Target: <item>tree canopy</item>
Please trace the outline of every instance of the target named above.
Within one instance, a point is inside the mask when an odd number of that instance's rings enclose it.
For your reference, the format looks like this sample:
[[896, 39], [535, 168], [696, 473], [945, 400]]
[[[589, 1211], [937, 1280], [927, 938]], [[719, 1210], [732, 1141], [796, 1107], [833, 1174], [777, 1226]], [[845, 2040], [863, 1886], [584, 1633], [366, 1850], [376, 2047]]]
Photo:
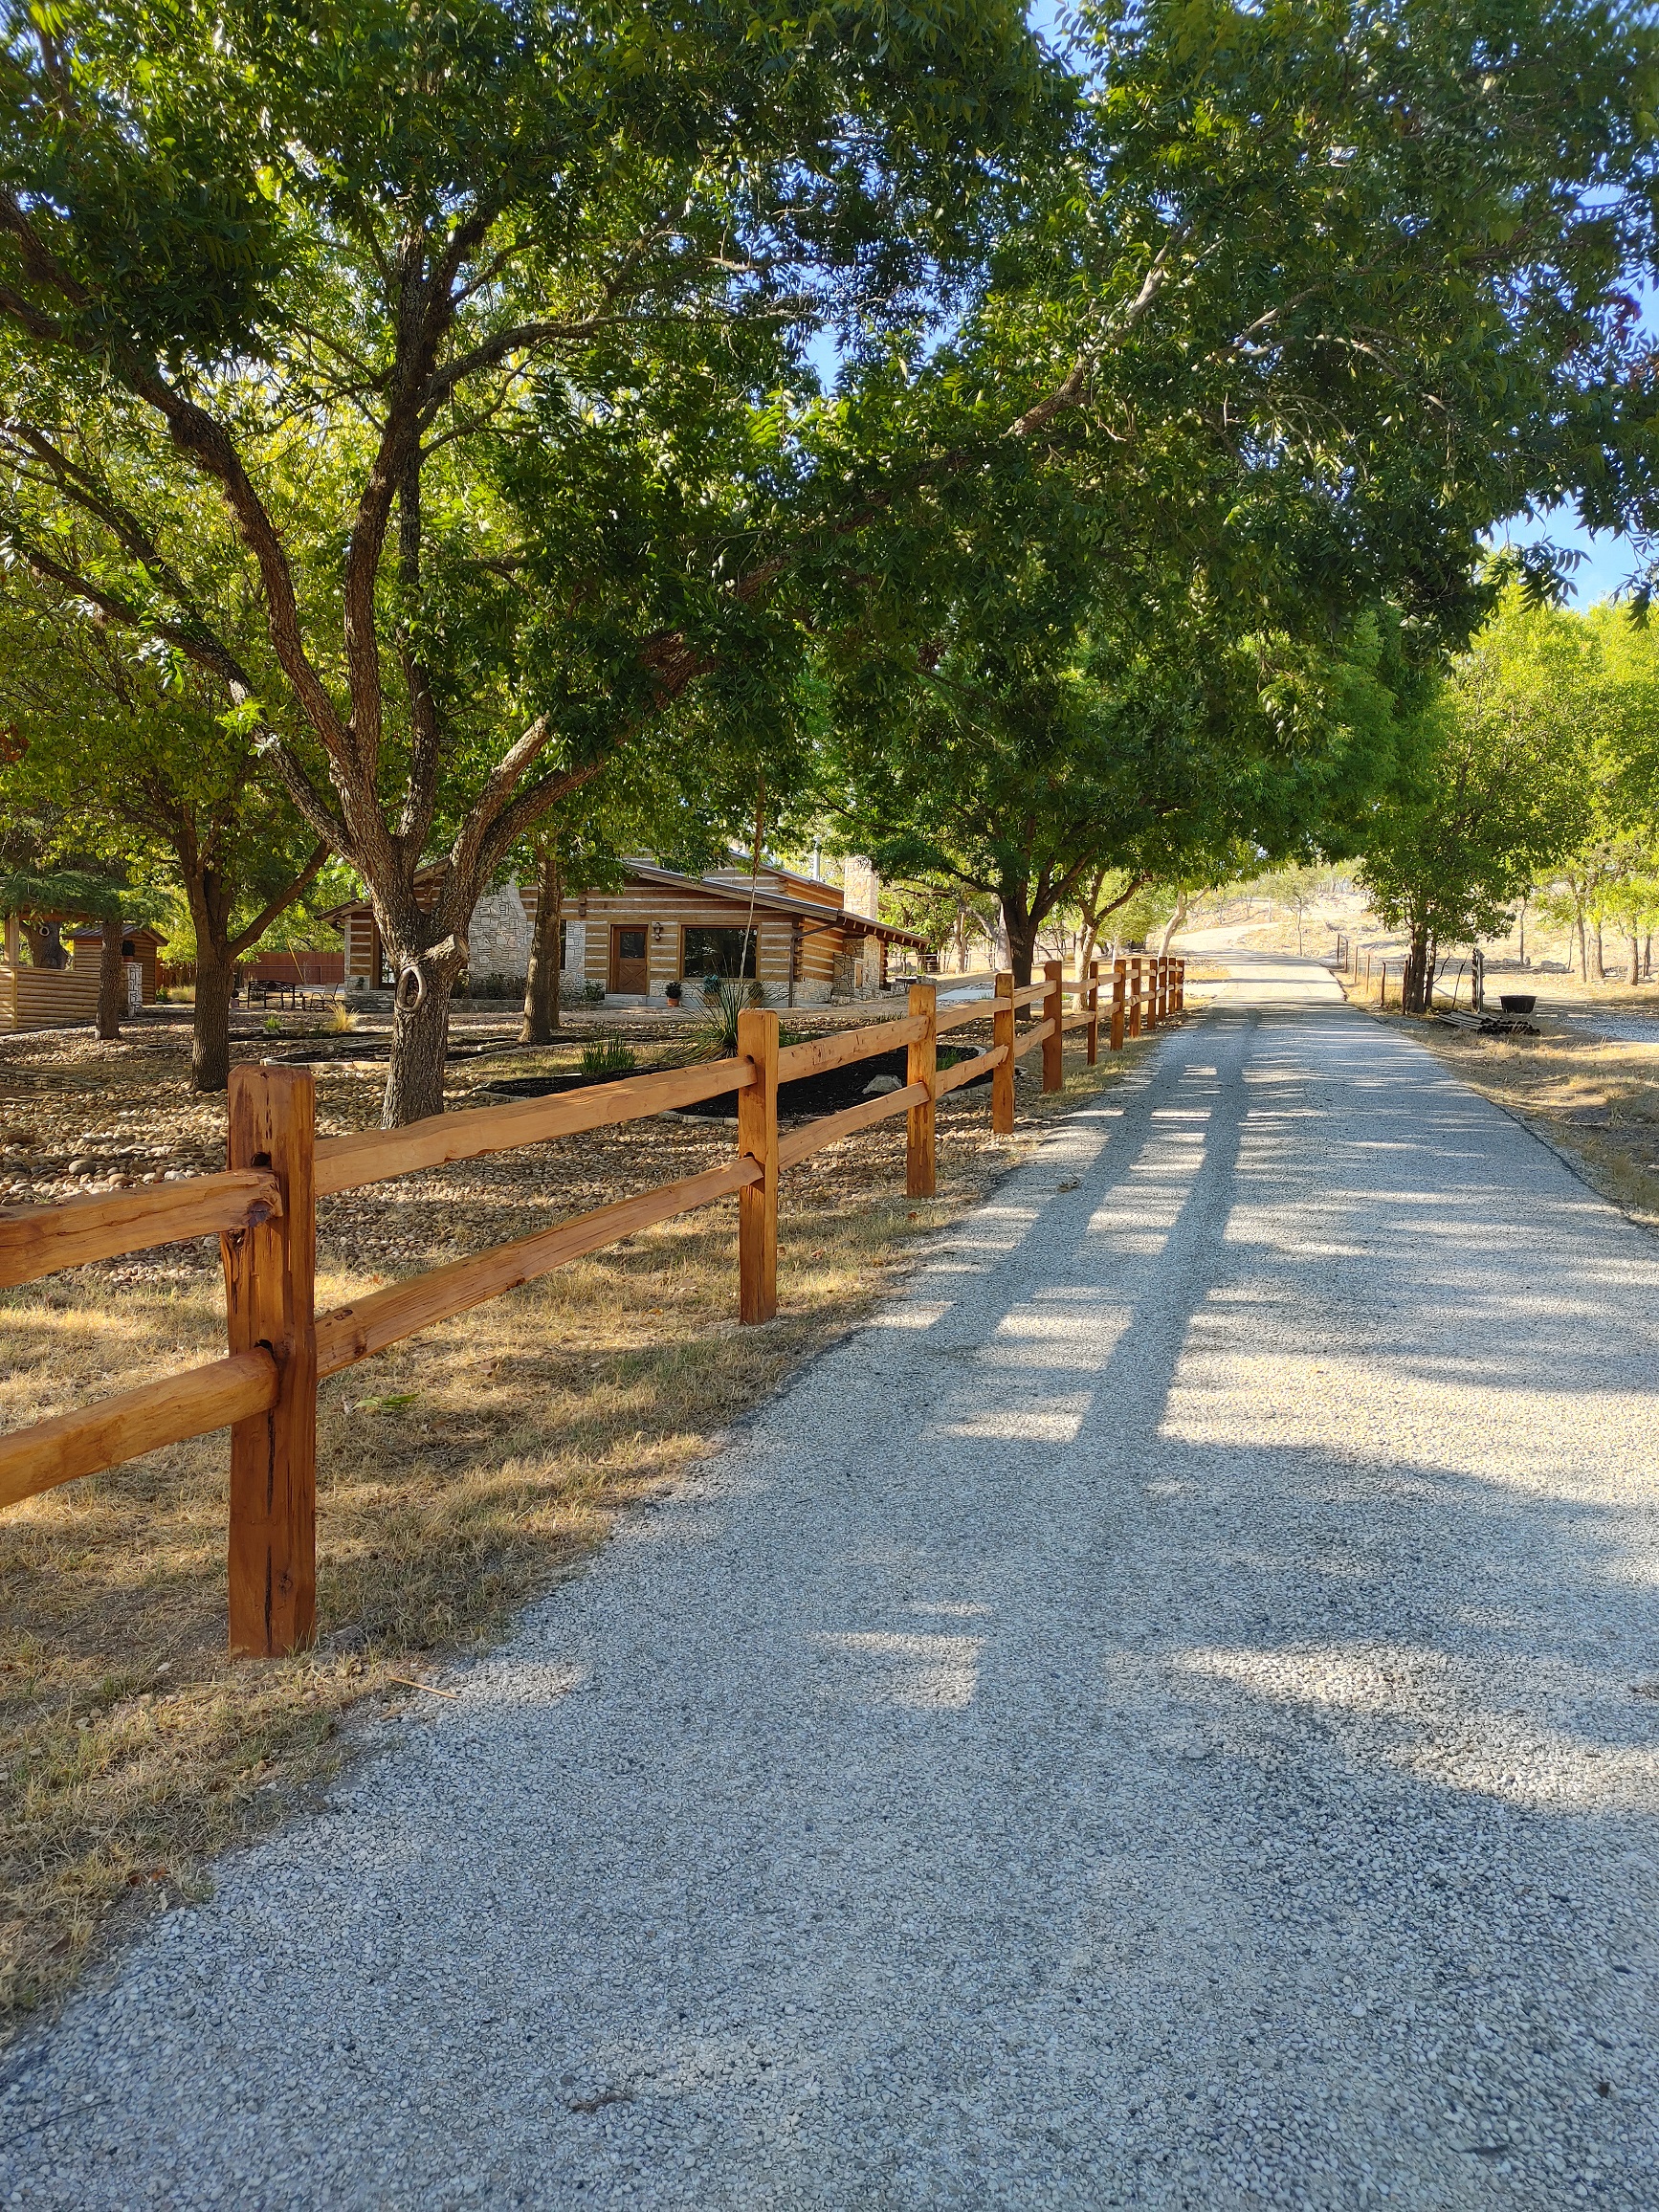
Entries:
[[[1333, 772], [1239, 732], [1353, 653], [1362, 622], [1393, 623], [1417, 667], [1480, 619], [1479, 533], [1532, 499], [1573, 498], [1600, 521], [1654, 520], [1629, 272], [1651, 259], [1653, 38], [1643, 18], [1597, 0], [1390, 0], [1360, 16], [1329, 0], [1084, 7], [1070, 76], [1006, 5], [739, 7], [359, 6], [70, 0], [8, 25], [0, 91], [0, 530], [9, 558], [223, 686], [245, 735], [312, 830], [360, 872], [403, 972], [387, 1117], [436, 1109], [446, 1009], [477, 894], [541, 820], [630, 750], [680, 746], [725, 807], [805, 785], [817, 732], [809, 661], [872, 659], [996, 699], [1006, 742], [1042, 724], [1079, 765], [1045, 767], [1062, 811], [1073, 783], [1166, 824], [1180, 814], [1103, 770], [1101, 713], [1132, 751], [1129, 669], [1147, 667], [1167, 711], [1182, 639], [1146, 637], [1102, 594], [1066, 632], [1096, 657], [1034, 712], [1034, 664], [989, 634], [1009, 547], [1071, 577], [1089, 565], [1219, 641], [1220, 669], [1270, 653], [1254, 704], [1189, 711], [1190, 818], [1263, 822], [1292, 849]], [[226, 574], [260, 614], [256, 633], [225, 622]], [[936, 748], [943, 785], [962, 788], [962, 748]]]

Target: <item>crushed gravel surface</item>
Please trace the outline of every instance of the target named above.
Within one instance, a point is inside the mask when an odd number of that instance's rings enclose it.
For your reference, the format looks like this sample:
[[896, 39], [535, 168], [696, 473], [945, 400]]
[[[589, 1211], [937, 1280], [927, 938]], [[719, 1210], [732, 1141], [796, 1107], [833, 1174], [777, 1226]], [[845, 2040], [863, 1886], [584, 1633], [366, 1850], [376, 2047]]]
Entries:
[[58, 2021], [12, 2052], [0, 2086], [0, 2203], [67, 2207], [1635, 2207], [1659, 2204], [1659, 1829], [1653, 1363], [1659, 1249], [1411, 1041], [1344, 1006], [1313, 962], [1254, 961], [1122, 1089], [1073, 1115], [996, 1196], [931, 1247], [903, 1296], [806, 1373], [671, 1500], [628, 1521], [591, 1574], [533, 1607], [511, 1642], [386, 1729], [331, 1803], [226, 1865], [211, 1901], [167, 1913]]
[[1648, 1014], [1641, 1013], [1622, 1014], [1598, 1008], [1588, 1013], [1556, 1009], [1556, 1018], [1565, 1020], [1601, 1037], [1615, 1042], [1643, 1045], [1659, 1043], [1659, 1013]]

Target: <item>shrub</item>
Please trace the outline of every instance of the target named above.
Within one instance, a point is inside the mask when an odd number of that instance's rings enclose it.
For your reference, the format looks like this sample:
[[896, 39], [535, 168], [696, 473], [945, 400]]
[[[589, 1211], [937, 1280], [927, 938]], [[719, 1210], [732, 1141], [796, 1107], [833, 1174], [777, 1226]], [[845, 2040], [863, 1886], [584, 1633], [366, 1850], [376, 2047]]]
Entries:
[[329, 1034], [345, 1034], [354, 1031], [357, 1026], [357, 1017], [343, 998], [333, 1001], [326, 1026]]
[[598, 982], [584, 982], [582, 988], [582, 998], [585, 1003], [597, 1005], [602, 1003], [606, 994], [604, 985]]
[[282, 1035], [282, 1025], [279, 1017], [276, 1013], [267, 1015], [262, 1026], [264, 1034], [271, 1038]]

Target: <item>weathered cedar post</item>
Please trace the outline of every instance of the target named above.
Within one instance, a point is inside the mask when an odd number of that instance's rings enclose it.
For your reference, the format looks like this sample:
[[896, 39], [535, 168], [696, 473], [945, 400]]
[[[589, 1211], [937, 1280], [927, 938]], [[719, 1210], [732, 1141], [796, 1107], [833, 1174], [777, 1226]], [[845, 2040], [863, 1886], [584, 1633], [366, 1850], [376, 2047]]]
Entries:
[[1130, 969], [1127, 1034], [1132, 1038], [1139, 1037], [1142, 1029], [1141, 984], [1141, 956], [1132, 956], [1129, 963]]
[[1118, 1052], [1123, 1050], [1125, 1034], [1127, 962], [1123, 957], [1114, 959], [1109, 1044], [1111, 1051]]
[[1175, 1008], [1178, 1013], [1184, 1013], [1184, 979], [1185, 962], [1183, 958], [1177, 962], [1175, 973]]
[[778, 1122], [777, 1117], [779, 1023], [775, 1009], [748, 1007], [739, 1014], [738, 1055], [753, 1060], [757, 1080], [738, 1092], [738, 1147], [740, 1154], [757, 1161], [763, 1171], [761, 1179], [739, 1192], [740, 1319], [747, 1325], [767, 1322], [777, 1314]]
[[1013, 1054], [1015, 1032], [1013, 995], [1014, 979], [1010, 971], [996, 975], [995, 989], [998, 1002], [993, 1014], [993, 1045], [1004, 1048], [1004, 1056], [993, 1071], [992, 1114], [993, 1134], [1011, 1134], [1014, 1127], [1014, 1069]]
[[266, 1167], [277, 1177], [283, 1204], [279, 1216], [223, 1238], [229, 1348], [232, 1355], [265, 1347], [277, 1364], [278, 1395], [273, 1407], [232, 1427], [229, 1547], [229, 1640], [232, 1650], [274, 1658], [307, 1648], [314, 1639], [316, 1594], [316, 1439], [314, 1081], [310, 1069], [240, 1066], [230, 1071], [227, 1164], [232, 1169]]
[[937, 985], [928, 982], [911, 984], [908, 995], [909, 1015], [923, 1017], [927, 1026], [923, 1037], [909, 1044], [907, 1061], [907, 1086], [921, 1082], [927, 1086], [927, 1100], [907, 1110], [906, 1189], [909, 1197], [929, 1197], [935, 1193], [936, 1178]]
[[1169, 982], [1171, 962], [1168, 956], [1160, 954], [1157, 961], [1156, 998], [1156, 1023], [1161, 1027], [1168, 1018], [1170, 1009], [1169, 999]]
[[1086, 1032], [1087, 1046], [1087, 1065], [1094, 1066], [1097, 1063], [1099, 1028], [1099, 982], [1100, 962], [1092, 961], [1088, 969], [1086, 1005], [1089, 1017]]
[[1063, 962], [1053, 960], [1044, 962], [1044, 975], [1047, 987], [1043, 1002], [1043, 1019], [1051, 1025], [1042, 1046], [1042, 1084], [1045, 1094], [1060, 1091], [1063, 1080]]

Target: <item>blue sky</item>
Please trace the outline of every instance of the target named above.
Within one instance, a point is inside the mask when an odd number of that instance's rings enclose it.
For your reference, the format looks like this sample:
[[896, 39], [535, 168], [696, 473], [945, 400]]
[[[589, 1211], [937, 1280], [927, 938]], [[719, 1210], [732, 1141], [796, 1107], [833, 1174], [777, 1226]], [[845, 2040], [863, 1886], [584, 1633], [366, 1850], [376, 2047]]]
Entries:
[[1627, 540], [1609, 534], [1594, 536], [1582, 529], [1569, 509], [1557, 509], [1535, 520], [1518, 519], [1511, 525], [1510, 538], [1518, 544], [1542, 541], [1582, 550], [1585, 557], [1567, 579], [1572, 603], [1582, 609], [1610, 595], [1626, 582], [1638, 561]]

